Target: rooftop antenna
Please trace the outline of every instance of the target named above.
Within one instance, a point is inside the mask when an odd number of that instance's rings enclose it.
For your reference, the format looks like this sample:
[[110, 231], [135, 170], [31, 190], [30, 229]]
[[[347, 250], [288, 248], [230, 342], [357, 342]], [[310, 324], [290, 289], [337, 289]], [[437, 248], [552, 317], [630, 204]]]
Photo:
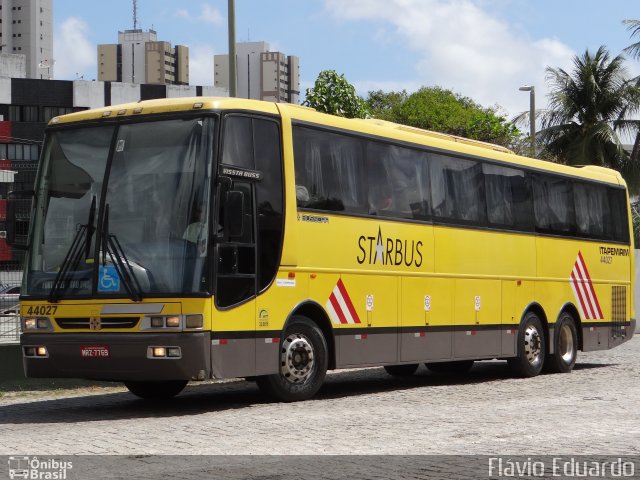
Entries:
[[133, 0], [133, 29], [136, 30], [137, 30], [138, 26], [138, 17], [137, 0]]

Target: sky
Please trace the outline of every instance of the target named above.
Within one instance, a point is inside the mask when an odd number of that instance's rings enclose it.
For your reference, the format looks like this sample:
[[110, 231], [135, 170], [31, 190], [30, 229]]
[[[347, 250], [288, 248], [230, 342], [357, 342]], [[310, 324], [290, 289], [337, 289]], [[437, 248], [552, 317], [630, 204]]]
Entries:
[[[634, 41], [621, 21], [640, 18], [638, 2], [628, 0], [248, 0], [236, 0], [236, 41], [267, 41], [275, 51], [300, 57], [301, 92], [312, 86], [320, 70], [331, 69], [343, 74], [363, 98], [372, 90], [405, 90], [412, 92], [423, 86], [439, 86], [471, 98], [485, 107], [497, 107], [508, 118], [529, 109], [529, 94], [518, 90], [523, 85], [535, 85], [537, 108], [546, 107], [545, 68], [549, 67], [571, 69], [573, 56], [605, 45], [614, 56]], [[157, 30], [158, 39], [190, 47], [190, 84], [210, 86], [213, 82], [213, 55], [228, 53], [227, 0], [138, 0], [138, 28]], [[118, 31], [133, 28], [133, 0], [88, 1], [53, 0], [55, 79], [97, 79], [97, 44], [117, 42]], [[640, 75], [640, 60], [628, 59], [626, 66], [630, 76]]]

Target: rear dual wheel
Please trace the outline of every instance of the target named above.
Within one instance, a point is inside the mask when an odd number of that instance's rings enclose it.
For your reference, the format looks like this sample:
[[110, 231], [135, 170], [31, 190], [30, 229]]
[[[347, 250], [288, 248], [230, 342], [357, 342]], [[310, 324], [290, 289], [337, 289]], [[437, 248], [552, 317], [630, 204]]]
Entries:
[[576, 363], [578, 343], [577, 332], [574, 318], [570, 314], [565, 312], [560, 317], [556, 325], [554, 337], [554, 353], [546, 356], [544, 370], [556, 373], [567, 373], [571, 371]]
[[417, 364], [402, 364], [400, 365], [390, 365], [384, 366], [385, 371], [390, 375], [396, 377], [408, 377], [414, 374], [417, 370], [419, 365]]

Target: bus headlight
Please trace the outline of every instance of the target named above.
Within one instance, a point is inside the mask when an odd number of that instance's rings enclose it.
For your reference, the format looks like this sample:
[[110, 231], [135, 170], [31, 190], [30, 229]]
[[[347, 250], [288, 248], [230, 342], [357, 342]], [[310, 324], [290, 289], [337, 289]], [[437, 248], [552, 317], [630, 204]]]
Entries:
[[181, 322], [179, 316], [171, 316], [166, 318], [166, 326], [169, 328], [176, 328], [180, 327]]
[[186, 320], [185, 325], [187, 329], [194, 329], [203, 328], [203, 315], [201, 314], [193, 314], [191, 315], [186, 315]]
[[204, 325], [204, 318], [202, 314], [188, 314], [186, 315], [161, 315], [147, 316], [143, 318], [139, 328], [142, 330], [163, 330], [180, 331], [187, 330], [202, 329]]
[[21, 322], [22, 332], [37, 331], [51, 331], [53, 330], [51, 322], [49, 318], [45, 317], [22, 317]]

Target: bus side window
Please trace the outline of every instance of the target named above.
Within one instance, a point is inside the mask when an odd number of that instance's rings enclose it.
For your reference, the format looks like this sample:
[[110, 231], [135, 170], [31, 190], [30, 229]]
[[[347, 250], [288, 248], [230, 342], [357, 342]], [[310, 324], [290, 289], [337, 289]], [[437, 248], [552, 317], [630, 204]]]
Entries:
[[534, 208], [536, 224], [536, 231], [561, 235], [574, 234], [576, 230], [575, 218], [574, 201], [572, 190], [572, 184], [568, 179], [536, 174], [534, 178], [533, 190], [534, 196]]

